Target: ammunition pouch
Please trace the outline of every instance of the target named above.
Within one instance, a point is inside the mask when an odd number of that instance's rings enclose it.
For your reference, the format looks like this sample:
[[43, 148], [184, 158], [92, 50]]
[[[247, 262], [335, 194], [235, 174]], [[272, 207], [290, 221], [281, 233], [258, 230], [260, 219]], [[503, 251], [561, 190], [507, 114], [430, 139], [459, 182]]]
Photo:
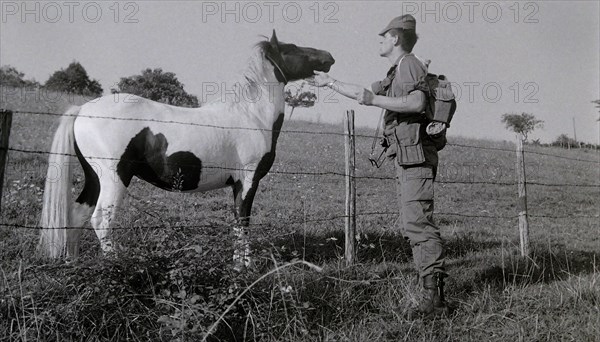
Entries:
[[424, 132], [425, 124], [420, 121], [415, 122], [408, 121], [406, 122], [400, 122], [384, 131], [384, 135], [390, 145], [387, 155], [390, 158], [396, 158], [398, 164], [402, 166], [415, 165], [421, 164], [425, 162], [425, 156], [423, 151], [422, 140], [421, 136]]

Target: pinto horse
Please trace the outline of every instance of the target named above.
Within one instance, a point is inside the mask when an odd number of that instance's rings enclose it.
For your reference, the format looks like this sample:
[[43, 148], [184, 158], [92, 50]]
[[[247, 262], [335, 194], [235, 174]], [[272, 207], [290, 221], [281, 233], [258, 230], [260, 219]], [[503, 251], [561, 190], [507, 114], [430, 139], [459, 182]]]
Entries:
[[[261, 179], [268, 173], [274, 161], [278, 136], [284, 120], [284, 87], [287, 82], [312, 77], [315, 70], [327, 72], [334, 63], [333, 57], [326, 51], [279, 42], [274, 31], [271, 39], [257, 44], [237, 89], [246, 93], [221, 101], [215, 101], [198, 108], [181, 108], [130, 95], [119, 94], [119, 102], [114, 95], [105, 96], [69, 110], [62, 119], [53, 140], [44, 194], [38, 250], [50, 258], [76, 257], [78, 253], [80, 228], [90, 219], [104, 254], [115, 251], [109, 233], [116, 210], [121, 204], [133, 177], [137, 177], [167, 191], [198, 192], [228, 187], [233, 189], [236, 224], [234, 231], [237, 239], [234, 257], [235, 264], [242, 267], [250, 263], [250, 252], [246, 229], [249, 224], [253, 200]], [[84, 188], [73, 204], [71, 198], [71, 156], [76, 156], [83, 169], [85, 177]], [[55, 180], [57, 166], [62, 175], [59, 180]]]

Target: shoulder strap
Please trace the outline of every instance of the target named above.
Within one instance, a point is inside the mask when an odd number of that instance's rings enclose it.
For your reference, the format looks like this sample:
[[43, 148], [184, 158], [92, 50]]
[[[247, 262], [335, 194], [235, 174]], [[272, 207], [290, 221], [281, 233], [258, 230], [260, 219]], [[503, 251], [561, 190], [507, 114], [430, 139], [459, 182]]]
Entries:
[[431, 60], [427, 60], [420, 57], [416, 55], [414, 55], [417, 60], [425, 67], [427, 73], [428, 73], [428, 69], [429, 65], [431, 62]]
[[[396, 72], [394, 76], [394, 79], [398, 73], [399, 69], [400, 66], [403, 60], [407, 55], [405, 55], [401, 57], [396, 67]], [[390, 81], [392, 81], [390, 85], [386, 94], [388, 97], [392, 94], [393, 94], [392, 89], [394, 85], [393, 79]], [[382, 116], [384, 112], [385, 111], [382, 111]]]

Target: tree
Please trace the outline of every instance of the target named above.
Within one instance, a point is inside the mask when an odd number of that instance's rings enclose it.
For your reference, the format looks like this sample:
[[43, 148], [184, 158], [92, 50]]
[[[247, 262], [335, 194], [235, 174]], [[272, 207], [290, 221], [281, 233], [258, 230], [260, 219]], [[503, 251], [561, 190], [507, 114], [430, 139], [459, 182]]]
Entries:
[[101, 96], [103, 92], [101, 85], [97, 80], [90, 79], [85, 69], [80, 63], [75, 61], [70, 64], [67, 68], [54, 72], [46, 82], [44, 85], [45, 88], [51, 90], [95, 97]]
[[558, 146], [562, 148], [568, 148], [570, 149], [572, 147], [579, 146], [578, 142], [572, 138], [569, 137], [565, 134], [560, 134], [552, 144], [554, 146]]
[[536, 119], [533, 114], [525, 113], [521, 114], [504, 114], [502, 117], [502, 121], [505, 125], [507, 129], [511, 130], [516, 133], [522, 134], [523, 140], [527, 140], [527, 135], [537, 128], [543, 127], [543, 121]]
[[141, 74], [122, 78], [118, 83], [116, 88], [111, 89], [111, 93], [127, 93], [136, 95], [156, 101], [173, 105], [187, 107], [201, 107], [197, 97], [187, 93], [184, 89], [184, 85], [179, 81], [174, 73], [170, 72], [165, 72], [160, 68], [153, 69], [148, 68], [141, 71]]
[[15, 68], [9, 65], [5, 65], [0, 68], [0, 85], [17, 88], [25, 87], [26, 88], [35, 88], [39, 86], [38, 82], [34, 80], [24, 80], [25, 74], [19, 71]]
[[[599, 110], [600, 113], [600, 99], [597, 99], [599, 100], [595, 100], [591, 102], [594, 103]], [[600, 117], [599, 117], [597, 121], [600, 121]]]
[[292, 92], [289, 87], [285, 92], [285, 101], [292, 109], [290, 113], [290, 119], [292, 118], [293, 112], [296, 107], [302, 107], [306, 108], [314, 106], [316, 101], [317, 97], [313, 92], [307, 91], [302, 91], [306, 83], [304, 81], [299, 88], [292, 94]]

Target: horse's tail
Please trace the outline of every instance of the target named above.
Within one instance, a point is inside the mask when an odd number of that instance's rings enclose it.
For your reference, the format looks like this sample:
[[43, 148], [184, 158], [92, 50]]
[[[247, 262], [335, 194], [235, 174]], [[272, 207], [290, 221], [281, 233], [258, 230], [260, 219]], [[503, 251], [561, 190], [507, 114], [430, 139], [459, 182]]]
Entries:
[[74, 156], [74, 122], [81, 107], [74, 106], [69, 109], [61, 119], [59, 126], [54, 136], [50, 153], [44, 191], [42, 212], [40, 222], [41, 232], [37, 250], [45, 257], [58, 258], [65, 255], [69, 234], [72, 199], [71, 189], [72, 183], [72, 156]]

